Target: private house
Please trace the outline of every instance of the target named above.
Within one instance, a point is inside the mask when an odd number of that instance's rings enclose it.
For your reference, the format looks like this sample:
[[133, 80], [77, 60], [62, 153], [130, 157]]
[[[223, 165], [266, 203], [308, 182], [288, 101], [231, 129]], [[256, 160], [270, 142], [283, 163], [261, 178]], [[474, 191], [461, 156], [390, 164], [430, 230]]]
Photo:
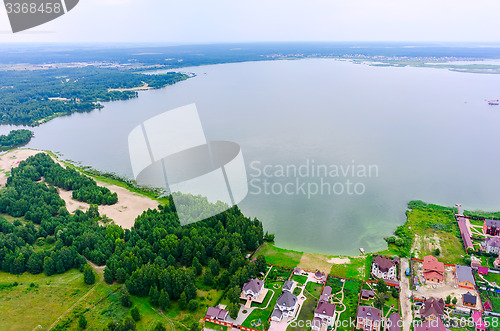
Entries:
[[485, 324], [482, 319], [482, 313], [479, 311], [474, 311], [472, 315], [472, 319], [474, 322], [476, 331], [480, 330], [481, 331], [485, 330], [486, 328]]
[[334, 325], [334, 321], [335, 311], [336, 306], [328, 302], [332, 292], [332, 288], [329, 286], [325, 286], [321, 295], [317, 306], [314, 312], [314, 316], [312, 326], [312, 330], [319, 330], [323, 327], [329, 327]]
[[483, 233], [488, 235], [495, 236], [499, 236], [500, 234], [500, 220], [490, 220], [488, 219], [484, 221], [483, 226]]
[[402, 327], [402, 325], [401, 316], [397, 313], [392, 313], [389, 318], [388, 327], [388, 331], [401, 331]]
[[495, 260], [493, 264], [494, 268], [496, 269], [500, 269], [500, 252], [499, 255]]
[[357, 312], [356, 329], [361, 329], [367, 331], [375, 331], [373, 330], [380, 331], [381, 329], [381, 318], [382, 314], [381, 310], [375, 308], [370, 306], [359, 306]]
[[219, 321], [225, 321], [225, 320], [228, 315], [228, 311], [226, 310], [215, 307], [208, 307], [206, 316], [204, 317], [207, 319], [209, 319]]
[[462, 295], [462, 300], [463, 306], [471, 308], [475, 308], [476, 306], [477, 301], [477, 297], [473, 295], [469, 292], [466, 292], [468, 293]]
[[444, 263], [438, 261], [436, 257], [430, 255], [424, 257], [423, 268], [423, 275], [427, 283], [436, 284], [442, 284], [445, 279], [444, 273], [445, 271], [444, 267]]
[[471, 255], [471, 267], [473, 268], [477, 268], [481, 267], [481, 259], [476, 257], [477, 256]]
[[293, 270], [294, 275], [301, 275], [303, 271], [302, 270], [301, 268], [297, 267], [296, 266]]
[[423, 320], [426, 321], [431, 321], [436, 319], [440, 319], [443, 317], [445, 304], [442, 298], [438, 300], [433, 297], [430, 297], [424, 301], [424, 306], [420, 310], [420, 314]]
[[314, 275], [315, 278], [320, 281], [324, 281], [326, 280], [326, 276], [323, 272], [319, 271], [317, 271]]
[[372, 263], [372, 267], [371, 274], [378, 278], [389, 279], [396, 279], [396, 265], [392, 259], [384, 257], [377, 255], [374, 259]]
[[470, 248], [473, 248], [473, 244], [471, 238], [471, 234], [468, 227], [467, 223], [469, 223], [468, 219], [464, 217], [458, 217], [457, 221], [463, 242], [466, 250]]
[[467, 266], [456, 265], [456, 276], [459, 289], [460, 288], [470, 289], [474, 289], [475, 287], [475, 282], [472, 271], [472, 268]]
[[288, 291], [283, 291], [278, 298], [276, 302], [275, 308], [270, 318], [274, 321], [280, 321], [283, 319], [294, 316], [295, 310], [298, 304], [298, 298], [294, 295]]
[[487, 237], [483, 243], [482, 242], [483, 248], [487, 253], [497, 253], [497, 255], [500, 251], [500, 237]]
[[364, 300], [369, 300], [374, 298], [374, 292], [370, 290], [362, 289], [361, 295], [361, 299]]
[[483, 266], [479, 267], [477, 270], [479, 275], [480, 274], [483, 275], [487, 275], [489, 271], [490, 270], [486, 267], [481, 267]]
[[263, 281], [256, 278], [254, 279], [250, 279], [248, 282], [243, 285], [242, 290], [242, 297], [247, 300], [252, 300], [257, 301], [263, 293], [264, 287], [264, 281]]
[[283, 291], [287, 291], [292, 292], [292, 289], [294, 285], [294, 282], [290, 280], [286, 280], [284, 284], [282, 289]]
[[414, 328], [414, 331], [449, 331], [444, 325], [440, 319], [436, 319], [438, 320], [426, 321], [421, 324], [417, 324]]

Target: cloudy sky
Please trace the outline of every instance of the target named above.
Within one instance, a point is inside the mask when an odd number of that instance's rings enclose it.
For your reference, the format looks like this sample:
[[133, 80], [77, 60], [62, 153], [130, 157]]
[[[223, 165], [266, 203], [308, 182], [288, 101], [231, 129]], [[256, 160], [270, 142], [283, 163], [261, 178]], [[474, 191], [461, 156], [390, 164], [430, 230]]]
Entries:
[[0, 7], [0, 42], [137, 42], [192, 43], [268, 41], [451, 41], [500, 42], [500, 1], [495, 0], [300, 0], [80, 0], [79, 4], [69, 13], [53, 21], [24, 32], [12, 34], [5, 8]]

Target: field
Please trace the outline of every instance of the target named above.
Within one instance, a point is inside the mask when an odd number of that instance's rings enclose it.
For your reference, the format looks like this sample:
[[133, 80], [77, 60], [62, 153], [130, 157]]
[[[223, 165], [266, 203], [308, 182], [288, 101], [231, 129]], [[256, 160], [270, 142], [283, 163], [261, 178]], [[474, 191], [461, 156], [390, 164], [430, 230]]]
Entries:
[[319, 299], [320, 295], [321, 296], [323, 285], [313, 282], [307, 282], [306, 287], [306, 291], [316, 299], [320, 300]]
[[256, 253], [255, 252], [254, 257], [261, 255], [265, 256], [267, 263], [292, 268], [296, 267], [299, 263], [301, 259], [303, 253], [285, 249], [279, 248], [273, 245], [274, 244], [265, 243], [260, 246]]
[[333, 264], [330, 271], [330, 274], [336, 276], [344, 278], [355, 279], [367, 279], [370, 271], [370, 261], [372, 260], [367, 259], [367, 256], [361, 256], [357, 257], [344, 257], [349, 260], [349, 263], [337, 264]]
[[[338, 328], [336, 329], [339, 331], [352, 331], [352, 327], [353, 326], [349, 327], [349, 323], [350, 319], [356, 319], [358, 301], [362, 283], [360, 281], [356, 281], [346, 280], [344, 287], [344, 298], [343, 302], [346, 306], [346, 310], [340, 314], [339, 318], [340, 322], [344, 321], [344, 324], [340, 324]], [[340, 280], [334, 277], [328, 277], [327, 281], [327, 285], [331, 286], [333, 291], [331, 292], [334, 294], [338, 292], [342, 288], [342, 284]], [[339, 297], [339, 294], [334, 297]]]
[[304, 285], [307, 280], [307, 276], [301, 275], [295, 275], [292, 277], [292, 281], [293, 280], [300, 284], [300, 285]]
[[[298, 316], [297, 321], [312, 321], [314, 317], [314, 311], [317, 305], [317, 299], [316, 299], [308, 293], [304, 292], [306, 299], [304, 302], [300, 312]], [[288, 330], [294, 330], [301, 331], [305, 329], [304, 326], [296, 325], [295, 326], [293, 322], [287, 329]]]

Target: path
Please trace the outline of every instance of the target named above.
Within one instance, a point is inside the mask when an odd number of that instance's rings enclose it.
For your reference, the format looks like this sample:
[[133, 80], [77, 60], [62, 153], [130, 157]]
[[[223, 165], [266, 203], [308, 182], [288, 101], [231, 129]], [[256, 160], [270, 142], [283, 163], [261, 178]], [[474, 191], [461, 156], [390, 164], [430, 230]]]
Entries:
[[[344, 279], [343, 284], [341, 291], [340, 291], [342, 295], [340, 300], [339, 305], [342, 305], [343, 309], [342, 311], [336, 310], [335, 313], [336, 315], [335, 320], [338, 321], [340, 320], [340, 315], [346, 310], [346, 306], [343, 303], [344, 297], [344, 293], [345, 281]], [[336, 331], [340, 323], [335, 323], [335, 327], [334, 330]]]
[[57, 325], [57, 324], [61, 318], [69, 312], [74, 309], [74, 307], [78, 304], [84, 299], [92, 292], [94, 291], [96, 287], [100, 282], [96, 282], [96, 284], [85, 294], [79, 299], [70, 307], [57, 318], [47, 329], [48, 330], [50, 330]]
[[412, 323], [412, 318], [411, 303], [409, 299], [411, 295], [410, 287], [409, 278], [407, 278], [405, 274], [406, 270], [409, 266], [409, 261], [405, 258], [401, 258], [400, 273], [400, 289], [401, 289], [400, 293], [401, 311], [403, 323], [403, 331], [410, 331], [410, 327]]

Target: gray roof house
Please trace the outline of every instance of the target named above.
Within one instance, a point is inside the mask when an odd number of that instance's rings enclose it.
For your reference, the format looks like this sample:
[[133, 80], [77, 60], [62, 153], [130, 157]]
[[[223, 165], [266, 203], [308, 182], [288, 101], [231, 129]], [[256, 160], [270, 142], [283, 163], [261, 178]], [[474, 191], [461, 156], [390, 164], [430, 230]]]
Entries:
[[468, 266], [456, 265], [456, 273], [458, 284], [459, 287], [463, 288], [467, 288], [474, 289], [475, 283], [474, 276], [473, 278], [472, 268]]
[[498, 237], [487, 237], [485, 241], [483, 243], [484, 249], [485, 247], [486, 252], [491, 253], [499, 253], [500, 251], [500, 238]]
[[288, 291], [284, 290], [277, 299], [276, 303], [275, 308], [270, 318], [275, 321], [280, 321], [284, 318], [292, 317], [294, 315], [298, 302], [298, 298], [294, 295]]
[[285, 281], [283, 287], [283, 291], [291, 291], [292, 287], [293, 289], [294, 282], [290, 280], [286, 280], [288, 281]]
[[319, 301], [327, 301], [328, 303], [329, 297], [330, 297], [332, 292], [332, 288], [329, 286], [325, 286], [321, 295]]
[[258, 299], [261, 294], [263, 289], [264, 289], [264, 281], [263, 281], [256, 278], [255, 279], [251, 279], [246, 283], [243, 285], [242, 289], [243, 295], [247, 298]]
[[228, 311], [226, 310], [220, 309], [216, 307], [208, 307], [206, 316], [204, 317], [206, 318], [214, 320], [224, 321], [226, 318], [228, 314]]

